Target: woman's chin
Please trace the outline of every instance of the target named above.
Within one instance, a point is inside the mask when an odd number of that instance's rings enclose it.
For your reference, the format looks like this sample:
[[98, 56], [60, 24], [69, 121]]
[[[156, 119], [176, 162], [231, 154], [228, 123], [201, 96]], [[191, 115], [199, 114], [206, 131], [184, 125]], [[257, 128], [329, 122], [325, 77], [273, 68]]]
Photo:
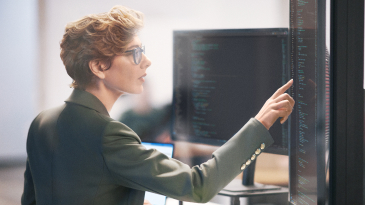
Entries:
[[142, 86], [140, 89], [130, 90], [129, 92], [125, 92], [123, 93], [134, 94], [139, 94], [143, 93], [144, 90]]

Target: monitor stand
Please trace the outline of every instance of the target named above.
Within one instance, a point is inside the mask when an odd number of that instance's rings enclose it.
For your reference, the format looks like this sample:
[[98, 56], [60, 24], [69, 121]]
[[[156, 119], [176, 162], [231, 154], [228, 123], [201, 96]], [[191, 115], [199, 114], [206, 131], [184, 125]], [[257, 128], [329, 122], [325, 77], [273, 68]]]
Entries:
[[243, 174], [242, 181], [238, 180], [234, 180], [225, 187], [223, 189], [224, 191], [233, 192], [261, 192], [273, 190], [278, 190], [282, 188], [283, 187], [271, 185], [267, 185], [256, 183], [254, 183], [254, 177], [256, 161], [255, 159], [244, 171]]
[[230, 205], [240, 205], [240, 197], [266, 196], [271, 195], [279, 195], [277, 194], [283, 195], [286, 199], [288, 196], [288, 189], [283, 187], [271, 185], [267, 185], [256, 183], [254, 183], [254, 177], [255, 167], [256, 161], [253, 161], [250, 166], [249, 166], [244, 170], [242, 181], [235, 179], [220, 191], [218, 194], [221, 195], [230, 197], [231, 200]]

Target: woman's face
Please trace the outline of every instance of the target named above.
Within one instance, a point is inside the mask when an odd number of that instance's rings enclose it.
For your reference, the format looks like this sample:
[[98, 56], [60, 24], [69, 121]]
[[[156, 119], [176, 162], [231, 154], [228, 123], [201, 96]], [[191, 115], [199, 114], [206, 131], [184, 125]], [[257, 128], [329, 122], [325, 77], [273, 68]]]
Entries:
[[[143, 53], [141, 62], [137, 66], [134, 62], [133, 55], [132, 51], [123, 55], [119, 55], [115, 56], [112, 62], [111, 68], [105, 71], [105, 77], [103, 80], [106, 87], [111, 91], [116, 92], [120, 94], [127, 93], [134, 94], [138, 94], [142, 93], [143, 89], [143, 82], [145, 81], [144, 77], [146, 76], [146, 70], [151, 64], [151, 62]], [[138, 36], [134, 36], [133, 41], [127, 45], [127, 50], [131, 50], [138, 47], [141, 47], [141, 42]]]

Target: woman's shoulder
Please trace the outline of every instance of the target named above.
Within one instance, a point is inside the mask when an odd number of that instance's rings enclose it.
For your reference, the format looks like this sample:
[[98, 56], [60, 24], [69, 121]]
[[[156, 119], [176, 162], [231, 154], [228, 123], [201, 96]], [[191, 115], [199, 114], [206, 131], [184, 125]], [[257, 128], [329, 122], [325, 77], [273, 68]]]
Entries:
[[66, 105], [63, 105], [59, 106], [41, 111], [34, 119], [31, 125], [39, 123], [46, 124], [57, 121], [58, 119], [58, 117], [63, 110], [65, 106]]
[[142, 142], [141, 141], [138, 135], [129, 127], [123, 123], [119, 121], [113, 119], [109, 117], [104, 115], [100, 115], [100, 117], [104, 119], [107, 123], [104, 132], [103, 136], [104, 138], [117, 137], [115, 136], [124, 137], [133, 138], [140, 142]]

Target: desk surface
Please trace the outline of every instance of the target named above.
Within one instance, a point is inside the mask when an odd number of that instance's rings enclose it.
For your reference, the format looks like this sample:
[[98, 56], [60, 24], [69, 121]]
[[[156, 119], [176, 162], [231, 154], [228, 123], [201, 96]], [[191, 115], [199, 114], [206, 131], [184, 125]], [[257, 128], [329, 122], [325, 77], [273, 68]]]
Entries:
[[218, 193], [220, 195], [232, 197], [242, 197], [259, 196], [267, 195], [284, 194], [288, 195], [288, 188], [284, 188], [283, 186], [283, 188], [275, 190], [260, 191], [246, 192], [231, 192], [223, 190]]
[[243, 186], [242, 184], [242, 180], [240, 179], [234, 179], [234, 180], [221, 190], [218, 194], [221, 195], [232, 197], [241, 197], [258, 196], [262, 195], [279, 194], [288, 194], [288, 188], [277, 186], [271, 185], [267, 185], [255, 183], [255, 185], [253, 186]]
[[[214, 202], [202, 203], [197, 203], [187, 202], [183, 202], [183, 205], [218, 205], [220, 204], [212, 203]], [[166, 202], [166, 205], [179, 205], [179, 201], [171, 198], [168, 198]]]

